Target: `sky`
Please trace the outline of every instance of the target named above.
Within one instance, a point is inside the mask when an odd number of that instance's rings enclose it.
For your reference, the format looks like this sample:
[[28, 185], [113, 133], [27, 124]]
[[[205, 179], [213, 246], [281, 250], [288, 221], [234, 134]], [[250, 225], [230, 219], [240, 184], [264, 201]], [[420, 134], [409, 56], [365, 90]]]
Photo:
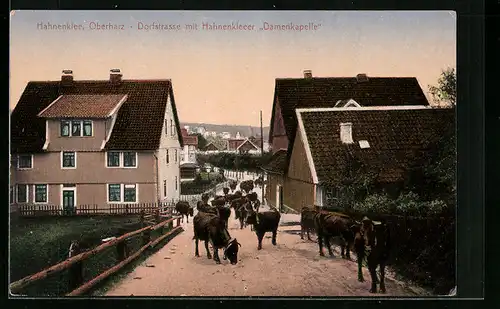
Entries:
[[[201, 122], [217, 124], [260, 125], [258, 112], [262, 109], [264, 125], [269, 125], [276, 78], [302, 78], [304, 70], [309, 69], [315, 77], [342, 77], [365, 73], [369, 76], [416, 77], [426, 94], [430, 83], [435, 85], [442, 69], [456, 66], [456, 14], [450, 11], [138, 11], [12, 11], [11, 15], [10, 52], [10, 107], [14, 108], [28, 81], [59, 80], [63, 69], [72, 69], [75, 80], [109, 79], [109, 69], [120, 68], [124, 79], [171, 79], [180, 122]], [[206, 30], [202, 24], [236, 24], [254, 26], [249, 30]], [[82, 30], [46, 30], [41, 27], [48, 25], [71, 24], [80, 26]], [[301, 31], [269, 29], [269, 25], [290, 24], [303, 27]], [[154, 23], [173, 27], [173, 30], [147, 30], [140, 26]], [[97, 25], [117, 25], [116, 29], [95, 29]], [[197, 29], [189, 29], [187, 25], [197, 25]]]

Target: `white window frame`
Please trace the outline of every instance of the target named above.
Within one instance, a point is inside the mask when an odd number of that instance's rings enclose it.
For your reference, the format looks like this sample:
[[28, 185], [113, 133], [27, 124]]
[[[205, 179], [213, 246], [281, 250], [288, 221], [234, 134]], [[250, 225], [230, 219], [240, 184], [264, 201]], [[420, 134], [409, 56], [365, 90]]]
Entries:
[[[138, 152], [136, 151], [121, 151], [109, 150], [111, 151], [106, 151], [105, 156], [105, 167], [108, 168], [113, 168], [132, 169], [137, 169], [138, 167]], [[135, 166], [124, 166], [124, 152], [130, 152], [135, 153]], [[118, 153], [119, 155], [119, 165], [117, 166], [108, 166], [108, 157], [109, 153]]]
[[165, 135], [168, 136], [168, 121], [169, 120], [165, 119]]
[[[120, 152], [120, 157], [121, 155], [120, 162], [123, 168], [128, 168], [126, 169], [133, 168], [137, 168], [138, 166], [138, 153], [135, 151], [122, 151], [124, 152]], [[127, 152], [131, 152], [135, 154], [135, 166], [125, 166], [124, 163], [124, 153]]]
[[178, 149], [174, 149], [175, 153], [174, 151], [174, 163], [177, 163], [179, 161], [178, 158]]
[[[67, 138], [72, 136], [72, 129], [71, 120], [70, 120], [63, 119], [59, 121], [59, 137]], [[63, 122], [67, 122], [68, 124], [68, 135], [66, 136], [62, 135], [62, 128]]]
[[321, 186], [317, 185], [316, 186], [316, 193], [315, 206], [323, 207], [324, 206], [323, 199], [323, 188]]
[[170, 136], [173, 136], [171, 137], [175, 136], [174, 132], [175, 132], [174, 128], [175, 128], [174, 122], [172, 118], [170, 120]]
[[[16, 203], [21, 204], [25, 204], [29, 202], [29, 187], [31, 187], [27, 184], [17, 184], [15, 190]], [[20, 186], [25, 186], [26, 189], [25, 200], [24, 202], [20, 202], [19, 200], [18, 187]]]
[[[34, 165], [34, 155], [32, 154], [21, 154], [23, 155], [18, 155], [17, 162], [17, 169], [20, 170], [26, 170], [33, 169]], [[30, 156], [31, 166], [32, 167], [21, 167], [19, 166], [20, 162], [20, 158], [23, 156]]]
[[[81, 135], [82, 133], [81, 137], [87, 137], [85, 138], [92, 137], [94, 136], [94, 134], [93, 121], [88, 119], [86, 120], [82, 120], [81, 129]], [[84, 123], [86, 122], [90, 122], [91, 128], [91, 135], [88, 136], [84, 135]]]
[[[94, 136], [94, 132], [93, 121], [89, 119], [74, 120], [68, 119], [64, 119], [59, 122], [59, 136], [62, 137], [92, 137]], [[62, 130], [61, 130], [63, 121], [64, 122], [68, 122], [69, 124], [69, 135], [67, 136], [62, 135]], [[88, 136], [84, 135], [84, 123], [86, 122], [90, 122], [91, 126], [91, 135]], [[77, 122], [80, 124], [80, 135], [73, 135], [73, 123], [74, 123]]]
[[[61, 151], [60, 155], [60, 159], [61, 169], [76, 169], [77, 167], [77, 152], [75, 151]], [[64, 164], [64, 153], [73, 153], [74, 155], [74, 160], [75, 166], [73, 167], [65, 167]]]
[[166, 155], [165, 157], [166, 161], [166, 165], [168, 165], [170, 162], [169, 150], [167, 147], [166, 151]]
[[[120, 183], [107, 183], [106, 186], [106, 199], [108, 204], [139, 204], [139, 184], [137, 183], [126, 183], [128, 184]], [[110, 201], [109, 198], [109, 185], [120, 185], [120, 201]], [[135, 190], [136, 200], [135, 202], [125, 202], [124, 199], [125, 193], [124, 195], [125, 189], [125, 187], [131, 185], [135, 186]]]
[[[48, 184], [36, 183], [38, 184], [33, 184], [32, 197], [33, 195], [33, 204], [49, 204], [49, 186]], [[36, 186], [39, 185], [45, 185], [46, 187], [46, 201], [42, 202], [36, 202]]]
[[178, 176], [175, 176], [175, 190], [178, 191], [179, 184], [178, 183]]
[[163, 180], [163, 195], [165, 199], [167, 196], [167, 180]]
[[64, 184], [61, 184], [60, 187], [60, 201], [61, 209], [63, 209], [63, 190], [66, 191], [73, 191], [74, 193], [74, 199], [75, 209], [77, 206], [77, 189], [76, 184], [73, 186], [69, 187], [65, 187]]

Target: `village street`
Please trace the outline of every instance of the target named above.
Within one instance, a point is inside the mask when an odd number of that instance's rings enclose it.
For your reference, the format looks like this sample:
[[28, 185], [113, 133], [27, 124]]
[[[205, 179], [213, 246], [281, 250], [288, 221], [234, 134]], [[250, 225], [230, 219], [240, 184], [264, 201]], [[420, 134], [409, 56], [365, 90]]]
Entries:
[[[306, 240], [301, 240], [299, 234], [300, 228], [298, 215], [282, 214], [276, 247], [271, 244], [270, 233], [264, 238], [262, 250], [257, 251], [257, 239], [255, 233], [250, 231], [250, 227], [241, 230], [233, 212], [229, 220], [229, 232], [233, 238], [237, 238], [241, 245], [238, 264], [232, 265], [222, 259], [222, 250], [218, 251], [222, 262], [219, 266], [212, 260], [207, 259], [203, 243], [200, 242], [200, 257], [194, 257], [194, 248], [192, 219], [182, 224], [184, 231], [156, 253], [148, 258], [108, 291], [106, 296], [313, 296], [416, 296], [421, 294], [417, 288], [410, 289], [395, 281], [386, 279], [387, 294], [372, 294], [368, 292], [370, 286], [369, 273], [364, 269], [365, 282], [357, 282], [357, 267], [355, 261], [348, 261], [340, 258], [337, 249], [335, 258], [319, 257], [317, 243]], [[258, 192], [260, 200], [260, 189], [255, 187], [254, 191]], [[269, 210], [264, 205], [260, 211]]]

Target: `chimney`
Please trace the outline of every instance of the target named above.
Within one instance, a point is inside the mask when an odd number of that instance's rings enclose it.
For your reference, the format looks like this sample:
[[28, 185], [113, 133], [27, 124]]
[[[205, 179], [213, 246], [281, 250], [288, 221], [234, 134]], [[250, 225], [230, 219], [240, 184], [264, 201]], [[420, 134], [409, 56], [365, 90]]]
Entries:
[[304, 70], [303, 72], [305, 80], [306, 79], [312, 78], [312, 71], [310, 70]]
[[121, 82], [122, 75], [120, 69], [111, 69], [110, 72], [110, 82], [115, 83]]
[[73, 71], [71, 70], [64, 70], [62, 71], [61, 82], [63, 84], [71, 84], [73, 81]]
[[359, 75], [358, 73], [356, 77], [357, 81], [358, 82], [367, 82], [368, 80], [368, 78], [366, 74], [364, 73], [360, 73]]
[[352, 123], [341, 123], [340, 126], [340, 138], [342, 143], [346, 144], [350, 144], [354, 143], [352, 133]]

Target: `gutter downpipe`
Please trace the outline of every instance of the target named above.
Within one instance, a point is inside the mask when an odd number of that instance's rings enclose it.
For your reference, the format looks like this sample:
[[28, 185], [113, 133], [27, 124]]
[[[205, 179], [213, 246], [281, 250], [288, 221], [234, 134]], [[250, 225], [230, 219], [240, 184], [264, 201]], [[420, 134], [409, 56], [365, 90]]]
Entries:
[[157, 196], [158, 206], [159, 208], [161, 202], [159, 188], [159, 179], [158, 162], [158, 158], [155, 152], [153, 152], [153, 155], [155, 159], [155, 166], [156, 178], [155, 187]]

